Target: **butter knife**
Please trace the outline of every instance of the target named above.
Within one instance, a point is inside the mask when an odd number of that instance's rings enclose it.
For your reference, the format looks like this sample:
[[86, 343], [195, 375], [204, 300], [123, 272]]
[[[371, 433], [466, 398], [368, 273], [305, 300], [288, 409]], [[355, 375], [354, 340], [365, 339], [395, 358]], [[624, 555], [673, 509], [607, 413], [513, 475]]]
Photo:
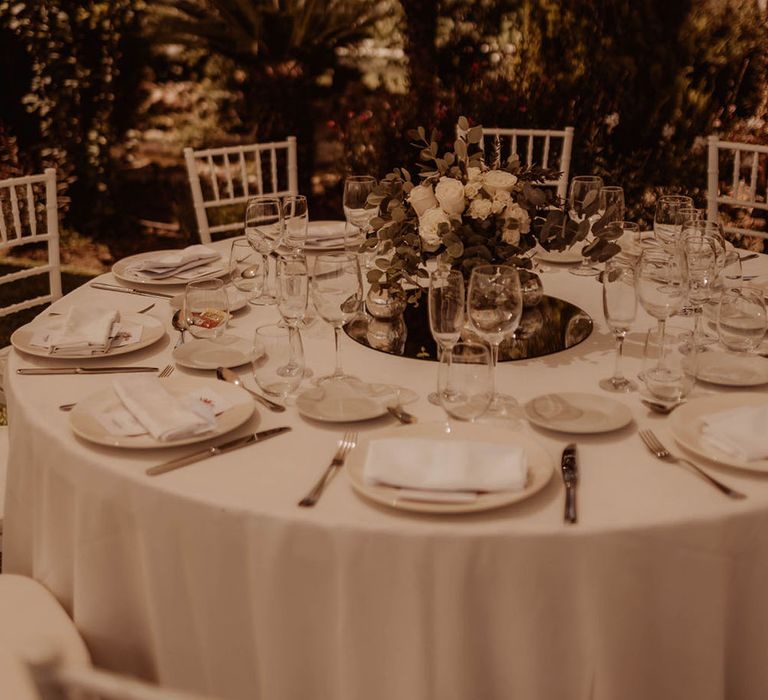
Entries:
[[21, 368], [16, 370], [17, 374], [26, 375], [67, 375], [71, 374], [78, 375], [116, 373], [159, 372], [159, 367], [139, 366], [107, 366], [103, 367], [57, 367], [35, 368]]
[[578, 483], [578, 471], [576, 449], [576, 445], [572, 443], [565, 447], [562, 454], [561, 463], [561, 468], [563, 480], [566, 490], [564, 520], [568, 523], [577, 523], [576, 502], [576, 487]]
[[160, 292], [154, 292], [103, 283], [98, 283], [94, 282], [89, 285], [96, 289], [110, 291], [126, 293], [137, 295], [170, 299], [171, 299], [176, 295]]
[[146, 474], [152, 476], [162, 474], [193, 463], [265, 440], [291, 430], [290, 426], [283, 426], [248, 435], [193, 453], [187, 456], [166, 462], [147, 469]]

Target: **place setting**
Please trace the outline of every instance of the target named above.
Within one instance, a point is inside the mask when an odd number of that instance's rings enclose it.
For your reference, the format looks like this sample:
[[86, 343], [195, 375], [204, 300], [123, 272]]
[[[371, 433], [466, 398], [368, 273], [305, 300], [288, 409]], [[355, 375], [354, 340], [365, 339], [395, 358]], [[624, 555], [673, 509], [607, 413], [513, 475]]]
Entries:
[[202, 244], [196, 244], [180, 250], [164, 250], [135, 254], [117, 261], [112, 267], [112, 275], [121, 282], [134, 283], [149, 286], [182, 285], [194, 280], [223, 276], [229, 273], [228, 265], [217, 251]]

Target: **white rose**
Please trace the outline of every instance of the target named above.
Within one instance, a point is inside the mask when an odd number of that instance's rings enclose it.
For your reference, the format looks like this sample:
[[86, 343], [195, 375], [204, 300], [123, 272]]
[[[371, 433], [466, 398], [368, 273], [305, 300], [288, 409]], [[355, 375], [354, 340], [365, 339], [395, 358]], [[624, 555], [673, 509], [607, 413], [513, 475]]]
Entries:
[[427, 210], [438, 206], [438, 202], [434, 195], [433, 189], [431, 185], [416, 185], [411, 191], [408, 198], [411, 205], [416, 212], [417, 216], [422, 216]]
[[502, 234], [502, 240], [506, 243], [510, 245], [515, 246], [519, 245], [520, 238], [521, 234], [519, 230], [514, 228], [505, 228]]
[[499, 190], [511, 191], [514, 186], [518, 181], [517, 177], [503, 170], [490, 170], [484, 174], [483, 179], [484, 187], [489, 194], [493, 195]]
[[424, 212], [419, 219], [419, 234], [422, 240], [422, 246], [424, 250], [433, 251], [437, 249], [441, 243], [441, 238], [438, 230], [441, 223], [451, 223], [448, 215], [439, 207], [435, 207]]
[[467, 177], [469, 182], [482, 181], [482, 170], [478, 167], [471, 166], [467, 168]]
[[464, 187], [464, 193], [466, 198], [471, 200], [477, 196], [482, 188], [482, 181], [469, 181]]
[[464, 186], [458, 179], [446, 177], [441, 177], [435, 189], [435, 194], [440, 206], [444, 212], [450, 215], [461, 215], [465, 209], [464, 190]]
[[499, 214], [509, 205], [512, 200], [512, 197], [510, 193], [504, 190], [499, 190], [493, 195], [492, 204], [492, 212], [495, 214]]
[[470, 204], [468, 214], [471, 218], [483, 220], [492, 214], [492, 201], [488, 199], [480, 198], [478, 199], [474, 199]]
[[508, 225], [514, 223], [514, 228], [520, 233], [525, 234], [530, 231], [530, 218], [526, 210], [517, 203], [514, 203], [506, 207], [505, 215]]

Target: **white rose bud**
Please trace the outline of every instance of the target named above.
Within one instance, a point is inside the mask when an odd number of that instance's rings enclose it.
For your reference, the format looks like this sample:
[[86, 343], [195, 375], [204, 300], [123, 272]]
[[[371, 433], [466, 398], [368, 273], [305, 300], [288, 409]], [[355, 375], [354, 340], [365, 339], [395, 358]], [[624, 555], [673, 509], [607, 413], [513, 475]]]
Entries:
[[445, 177], [441, 177], [435, 189], [435, 194], [440, 206], [444, 212], [450, 215], [461, 215], [465, 209], [464, 186], [460, 181], [454, 178]]
[[530, 231], [530, 218], [526, 210], [517, 203], [515, 203], [508, 206], [505, 212], [505, 216], [508, 220], [508, 225], [515, 221], [515, 227], [520, 233], [525, 234]]
[[424, 212], [419, 219], [419, 232], [422, 242], [422, 246], [424, 250], [429, 251], [437, 250], [441, 243], [441, 239], [438, 230], [441, 223], [446, 223], [450, 224], [450, 220], [447, 214], [439, 207], [435, 207]]
[[483, 175], [483, 181], [485, 190], [492, 196], [499, 190], [510, 192], [517, 182], [518, 178], [510, 173], [502, 170], [490, 170]]
[[518, 229], [509, 228], [505, 228], [502, 235], [502, 240], [506, 243], [510, 245], [515, 246], [519, 245], [520, 238], [521, 234]]
[[434, 195], [432, 185], [416, 185], [411, 191], [408, 198], [411, 205], [416, 212], [417, 216], [421, 216], [429, 209], [439, 206], [438, 202]]
[[482, 181], [469, 181], [464, 187], [464, 193], [466, 198], [471, 200], [477, 196], [480, 192], [482, 188]]
[[482, 198], [478, 199], [474, 199], [471, 203], [467, 214], [472, 218], [480, 220], [484, 220], [490, 216], [492, 212], [492, 200]]
[[482, 170], [477, 167], [472, 166], [467, 168], [467, 174], [468, 182], [482, 181]]
[[510, 193], [504, 190], [499, 190], [493, 195], [492, 206], [492, 210], [494, 214], [498, 214], [502, 212], [508, 204], [512, 201], [512, 197]]

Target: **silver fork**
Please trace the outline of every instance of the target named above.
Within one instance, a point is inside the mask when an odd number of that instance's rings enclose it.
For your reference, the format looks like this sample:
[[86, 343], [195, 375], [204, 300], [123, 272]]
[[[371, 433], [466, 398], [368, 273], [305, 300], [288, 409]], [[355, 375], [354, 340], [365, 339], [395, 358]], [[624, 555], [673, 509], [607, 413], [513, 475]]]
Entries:
[[173, 364], [168, 364], [170, 365], [165, 366], [158, 376], [162, 378], [168, 377], [174, 371], [175, 367]]
[[356, 432], [348, 431], [339, 442], [335, 453], [330, 463], [317, 482], [307, 495], [299, 501], [298, 505], [304, 507], [309, 507], [314, 506], [326, 486], [335, 474], [343, 465], [347, 456], [351, 450], [356, 445], [358, 437]]
[[656, 457], [661, 460], [673, 463], [677, 463], [681, 462], [686, 464], [707, 480], [714, 486], [731, 498], [740, 499], [747, 498], [744, 494], [729, 487], [714, 478], [691, 461], [671, 454], [667, 448], [662, 444], [651, 430], [641, 430], [639, 434], [642, 440], [651, 453]]

